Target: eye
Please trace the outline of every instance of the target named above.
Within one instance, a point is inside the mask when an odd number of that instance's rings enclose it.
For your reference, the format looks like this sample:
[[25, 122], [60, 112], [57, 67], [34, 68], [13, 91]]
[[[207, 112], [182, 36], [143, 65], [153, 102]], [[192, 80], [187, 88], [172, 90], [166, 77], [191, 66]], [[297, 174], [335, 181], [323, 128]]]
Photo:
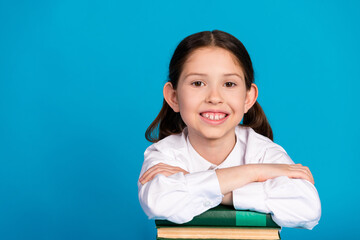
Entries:
[[197, 87], [204, 86], [204, 83], [200, 81], [195, 81], [191, 83], [193, 86]]
[[226, 87], [230, 87], [228, 88], [232, 87], [235, 87], [237, 85], [235, 83], [231, 82], [227, 82], [223, 85]]

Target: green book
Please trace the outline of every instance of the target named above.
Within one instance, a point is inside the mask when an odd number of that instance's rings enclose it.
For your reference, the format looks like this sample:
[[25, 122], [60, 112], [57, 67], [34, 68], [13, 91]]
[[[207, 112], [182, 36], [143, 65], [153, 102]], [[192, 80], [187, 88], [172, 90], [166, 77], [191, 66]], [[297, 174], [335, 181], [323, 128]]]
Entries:
[[[186, 238], [165, 238], [157, 237], [156, 240], [235, 240], [233, 239], [218, 239], [210, 238], [212, 239], [196, 238], [198, 239], [192, 238], [193, 239], [188, 238], [184, 239]], [[240, 239], [243, 240], [254, 240], [252, 239]], [[279, 240], [281, 240], [280, 236], [278, 239]], [[266, 240], [265, 238], [264, 240]]]
[[194, 217], [191, 221], [183, 224], [178, 224], [165, 220], [155, 220], [156, 227], [172, 227], [176, 226], [187, 227], [195, 226], [218, 227], [247, 227], [276, 228], [280, 228], [272, 219], [270, 214], [256, 212], [244, 210], [236, 210], [230, 206], [220, 205]]

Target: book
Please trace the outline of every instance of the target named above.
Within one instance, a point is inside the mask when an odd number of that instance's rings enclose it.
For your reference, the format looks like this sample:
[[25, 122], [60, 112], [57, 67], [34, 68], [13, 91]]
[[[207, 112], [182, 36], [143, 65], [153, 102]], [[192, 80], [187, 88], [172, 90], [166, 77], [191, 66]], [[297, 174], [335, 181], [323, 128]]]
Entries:
[[178, 224], [165, 220], [155, 220], [157, 231], [157, 240], [170, 240], [185, 239], [189, 240], [200, 239], [210, 239], [214, 240], [219, 239], [225, 240], [236, 239], [281, 239], [279, 233], [280, 227], [272, 219], [270, 214], [256, 212], [244, 210], [236, 210], [232, 207], [228, 206], [220, 205], [194, 217], [190, 222], [182, 224]]
[[212, 228], [204, 227], [168, 227], [164, 228], [158, 228], [157, 239], [220, 239], [280, 239], [279, 230], [278, 228], [241, 228], [237, 227], [233, 228], [223, 227], [216, 227]]
[[262, 213], [258, 212], [243, 210], [235, 210], [232, 206], [219, 205], [218, 206], [207, 211], [199, 215], [194, 217], [191, 221], [182, 224], [178, 224], [165, 220], [155, 220], [156, 227], [177, 226], [215, 226], [238, 227], [253, 227], [276, 228], [280, 228], [272, 219], [271, 214]]

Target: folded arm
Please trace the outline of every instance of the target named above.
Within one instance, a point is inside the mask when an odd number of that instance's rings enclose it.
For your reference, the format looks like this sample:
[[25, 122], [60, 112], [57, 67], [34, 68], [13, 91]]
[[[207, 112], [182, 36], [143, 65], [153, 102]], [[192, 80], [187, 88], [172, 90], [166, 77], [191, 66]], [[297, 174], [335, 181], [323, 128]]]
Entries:
[[190, 221], [193, 217], [202, 213], [220, 204], [222, 200], [223, 196], [221, 193], [219, 185], [215, 171], [210, 170], [201, 172], [185, 174], [181, 171], [167, 177], [162, 174], [158, 174], [151, 180], [146, 183], [143, 179], [143, 184], [138, 181], [140, 203], [145, 212], [150, 218], [161, 219], [165, 219], [177, 223], [184, 223]]
[[295, 227], [311, 229], [318, 223], [321, 215], [321, 206], [317, 191], [313, 184], [308, 181], [301, 179], [291, 179], [285, 176], [283, 176], [263, 182], [258, 182], [249, 184], [233, 191], [233, 204], [236, 209], [242, 209], [270, 213], [273, 215], [273, 220], [279, 225], [285, 227]]
[[[275, 167], [285, 163], [292, 167], [299, 169], [290, 174], [281, 174], [272, 178], [262, 181], [253, 182], [232, 191], [233, 199], [233, 204], [236, 209], [245, 209], [267, 213], [271, 213], [274, 221], [279, 225], [285, 227], [293, 227], [311, 229], [319, 222], [321, 215], [321, 205], [318, 193], [314, 185], [314, 181], [310, 171], [307, 167], [303, 167], [299, 164], [294, 164], [288, 155], [284, 151], [277, 149], [269, 149], [269, 151], [265, 154], [259, 167], [264, 166], [269, 164]], [[274, 171], [267, 171], [263, 174], [274, 174]], [[296, 177], [297, 173], [301, 175]]]
[[273, 218], [280, 226], [289, 227], [299, 227], [311, 229], [318, 223], [321, 213], [321, 206], [312, 175], [309, 169], [299, 164], [294, 164], [285, 152], [276, 152], [277, 156], [268, 154], [274, 162], [266, 163], [266, 156], [261, 164], [247, 164], [239, 166], [193, 173], [189, 173], [180, 165], [174, 164], [174, 166], [163, 163], [144, 168], [138, 181], [140, 203], [149, 218], [166, 219], [178, 223], [188, 222], [194, 217], [221, 203], [229, 205], [233, 204], [236, 209], [246, 209], [273, 214]]

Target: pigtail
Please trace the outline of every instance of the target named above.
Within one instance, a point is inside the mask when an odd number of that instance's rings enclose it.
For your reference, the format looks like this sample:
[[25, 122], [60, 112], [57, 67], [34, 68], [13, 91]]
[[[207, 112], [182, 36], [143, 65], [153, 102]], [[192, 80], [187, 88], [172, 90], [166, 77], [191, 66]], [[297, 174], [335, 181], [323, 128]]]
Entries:
[[267, 119], [263, 110], [258, 102], [256, 100], [256, 102], [248, 111], [244, 116], [243, 119], [243, 125], [246, 126], [250, 127], [256, 132], [262, 135], [267, 137], [273, 141], [273, 133], [270, 125]]
[[186, 125], [181, 118], [180, 113], [177, 113], [172, 110], [165, 100], [163, 100], [163, 105], [158, 115], [152, 123], [150, 124], [145, 133], [145, 138], [149, 141], [153, 143], [154, 143], [170, 135], [175, 134], [181, 133], [186, 126]]

